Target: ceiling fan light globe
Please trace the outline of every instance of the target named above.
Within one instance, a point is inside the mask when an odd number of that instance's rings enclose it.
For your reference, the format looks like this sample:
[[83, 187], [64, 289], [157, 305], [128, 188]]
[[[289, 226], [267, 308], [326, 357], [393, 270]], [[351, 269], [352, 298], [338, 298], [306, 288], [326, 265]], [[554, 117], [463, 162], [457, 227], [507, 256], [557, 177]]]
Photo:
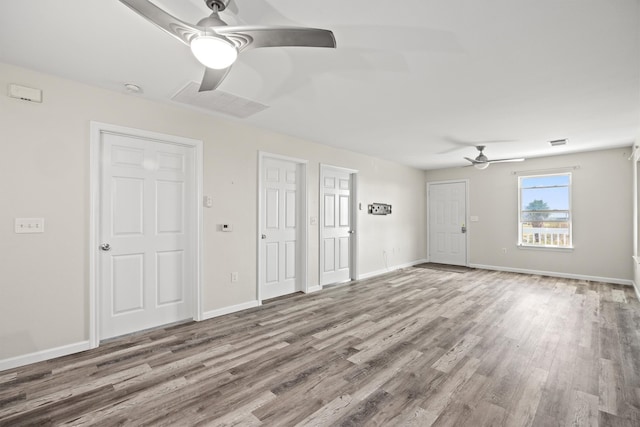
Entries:
[[478, 163], [474, 164], [474, 167], [477, 169], [482, 170], [486, 169], [489, 165], [491, 163], [486, 162], [484, 163]]
[[222, 69], [227, 68], [233, 64], [237, 58], [238, 52], [234, 45], [223, 38], [212, 36], [200, 36], [193, 39], [190, 44], [191, 49], [193, 54], [200, 63], [209, 68], [216, 69]]

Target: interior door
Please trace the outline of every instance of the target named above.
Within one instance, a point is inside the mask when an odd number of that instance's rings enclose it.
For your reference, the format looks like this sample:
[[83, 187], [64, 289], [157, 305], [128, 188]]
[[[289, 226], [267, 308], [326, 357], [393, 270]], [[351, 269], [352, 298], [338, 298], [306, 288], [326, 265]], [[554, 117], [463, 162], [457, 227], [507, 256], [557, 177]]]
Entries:
[[102, 139], [100, 234], [101, 252], [99, 262], [100, 315], [99, 330], [101, 340], [185, 319], [191, 318], [195, 269], [195, 255], [192, 249], [195, 187], [194, 158], [192, 151], [187, 147], [124, 135], [104, 133]]
[[453, 182], [451, 183], [429, 183], [428, 205], [429, 217], [429, 257], [430, 262], [464, 266], [467, 262], [466, 237], [466, 182]]
[[261, 249], [260, 282], [262, 299], [267, 299], [299, 291], [299, 235], [299, 211], [300, 207], [299, 192], [300, 174], [298, 164], [291, 161], [264, 157], [262, 165], [262, 199], [263, 203], [260, 215], [261, 239]]
[[354, 231], [351, 222], [351, 195], [352, 181], [350, 173], [339, 169], [328, 167], [323, 167], [321, 173], [321, 190], [320, 205], [321, 213], [320, 284], [324, 285], [348, 281], [351, 277], [350, 269], [351, 261], [351, 241]]

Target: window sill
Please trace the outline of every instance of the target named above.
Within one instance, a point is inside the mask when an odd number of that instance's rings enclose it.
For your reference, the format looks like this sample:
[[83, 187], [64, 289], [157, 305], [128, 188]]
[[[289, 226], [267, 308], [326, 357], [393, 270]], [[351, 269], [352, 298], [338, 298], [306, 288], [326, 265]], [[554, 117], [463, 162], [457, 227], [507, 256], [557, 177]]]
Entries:
[[563, 252], [571, 252], [575, 249], [574, 248], [573, 246], [567, 247], [545, 246], [532, 246], [528, 245], [518, 244], [517, 247], [518, 249], [529, 250], [540, 251]]

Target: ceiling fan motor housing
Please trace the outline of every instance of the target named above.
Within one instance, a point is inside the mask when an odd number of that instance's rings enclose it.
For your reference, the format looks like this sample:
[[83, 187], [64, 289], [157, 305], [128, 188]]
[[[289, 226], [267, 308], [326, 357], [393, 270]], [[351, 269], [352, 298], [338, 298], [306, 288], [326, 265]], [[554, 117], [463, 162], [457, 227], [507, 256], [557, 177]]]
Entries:
[[479, 154], [476, 158], [475, 160], [478, 162], [488, 162], [488, 160], [487, 156], [484, 155], [483, 151], [486, 147], [482, 145], [480, 145], [476, 147], [479, 152]]
[[221, 11], [225, 10], [230, 0], [205, 0], [206, 5], [212, 10], [217, 11]]

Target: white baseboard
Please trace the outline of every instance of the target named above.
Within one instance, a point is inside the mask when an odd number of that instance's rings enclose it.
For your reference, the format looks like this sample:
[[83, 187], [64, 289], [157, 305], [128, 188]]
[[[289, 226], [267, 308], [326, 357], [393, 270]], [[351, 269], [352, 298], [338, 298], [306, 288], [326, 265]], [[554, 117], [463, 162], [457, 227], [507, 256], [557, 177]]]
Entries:
[[322, 290], [322, 287], [319, 285], [314, 286], [308, 287], [306, 291], [303, 292], [305, 293], [311, 293], [316, 292]]
[[2, 360], [0, 360], [0, 371], [1, 371], [56, 358], [91, 349], [90, 341], [83, 341], [76, 343], [67, 345], [45, 350], [35, 352]]
[[218, 309], [209, 311], [203, 313], [202, 320], [205, 320], [233, 313], [252, 308], [257, 307], [261, 305], [260, 301], [255, 300], [239, 304]]
[[375, 271], [373, 272], [366, 273], [359, 275], [358, 279], [361, 280], [370, 278], [391, 272], [400, 269], [410, 267], [427, 262], [424, 258], [407, 263], [389, 267], [390, 268]]
[[608, 283], [633, 286], [633, 281], [625, 279], [612, 278], [593, 276], [575, 274], [558, 272], [544, 271], [497, 266], [477, 264], [469, 264], [469, 267], [474, 268], [489, 270], [501, 271], [519, 273], [548, 276], [562, 278]]
[[632, 285], [634, 289], [637, 300], [640, 301], [640, 289], [638, 288], [638, 284], [634, 281], [632, 281]]
[[[10, 369], [59, 357], [68, 355], [79, 352], [88, 350], [92, 348], [90, 341], [85, 341], [77, 343], [71, 344], [51, 349], [44, 350], [28, 354], [0, 360], [0, 371]], [[256, 307], [262, 305], [256, 300], [232, 306], [205, 312], [201, 320], [204, 320]]]

